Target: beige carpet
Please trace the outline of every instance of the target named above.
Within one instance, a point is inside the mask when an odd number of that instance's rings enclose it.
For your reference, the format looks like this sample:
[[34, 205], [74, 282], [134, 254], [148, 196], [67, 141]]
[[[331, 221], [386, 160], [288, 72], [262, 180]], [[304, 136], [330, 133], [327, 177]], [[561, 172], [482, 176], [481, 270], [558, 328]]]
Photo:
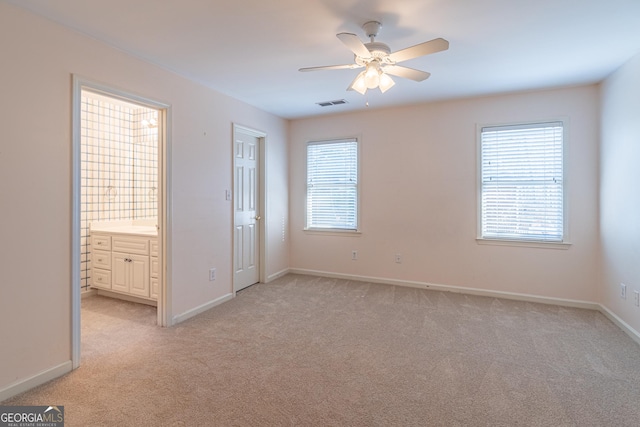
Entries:
[[94, 296], [83, 301], [83, 365], [71, 374], [2, 403], [6, 404], [65, 405], [66, 426], [535, 426], [640, 426], [640, 347], [600, 313], [593, 311], [367, 283], [294, 275], [289, 275], [271, 283], [254, 286], [238, 294], [235, 299], [170, 329], [156, 328], [154, 308]]

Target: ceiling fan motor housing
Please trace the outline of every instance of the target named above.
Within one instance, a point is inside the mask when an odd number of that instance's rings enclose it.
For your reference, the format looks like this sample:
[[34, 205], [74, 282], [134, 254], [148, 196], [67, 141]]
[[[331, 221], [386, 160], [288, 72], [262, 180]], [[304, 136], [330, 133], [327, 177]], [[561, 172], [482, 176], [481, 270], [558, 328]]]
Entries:
[[371, 40], [370, 42], [364, 44], [370, 53], [373, 59], [378, 59], [382, 60], [388, 56], [391, 52], [389, 46], [381, 42], [377, 42], [373, 39], [378, 35], [378, 33], [382, 25], [379, 21], [367, 21], [362, 27], [366, 34]]
[[386, 44], [379, 42], [372, 42], [364, 44], [371, 53], [373, 57], [377, 58], [381, 58], [386, 56], [390, 54], [390, 48]]
[[373, 60], [377, 59], [381, 62], [386, 63], [385, 58], [387, 58], [391, 51], [388, 45], [380, 42], [371, 42], [364, 44], [371, 54], [371, 58], [362, 58], [355, 55], [355, 62], [359, 65], [365, 65]]

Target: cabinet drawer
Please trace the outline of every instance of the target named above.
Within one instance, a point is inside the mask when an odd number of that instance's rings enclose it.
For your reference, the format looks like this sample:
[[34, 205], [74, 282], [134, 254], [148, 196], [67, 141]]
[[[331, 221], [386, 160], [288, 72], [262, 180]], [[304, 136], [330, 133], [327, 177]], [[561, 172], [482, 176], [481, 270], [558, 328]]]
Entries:
[[151, 239], [150, 242], [150, 255], [153, 256], [158, 256], [159, 251], [158, 240], [156, 239]]
[[125, 237], [117, 236], [113, 236], [111, 244], [112, 251], [117, 252], [121, 252], [131, 254], [149, 255], [149, 239], [145, 238]]
[[106, 251], [94, 250], [92, 254], [92, 264], [94, 268], [104, 269], [107, 270], [111, 270], [111, 253]]
[[93, 249], [98, 249], [107, 251], [111, 250], [111, 236], [107, 235], [105, 235], [95, 234], [91, 236]]
[[92, 271], [92, 285], [95, 287], [107, 289], [111, 289], [111, 272], [107, 270], [95, 269], [95, 267]]
[[156, 257], [151, 257], [150, 260], [150, 276], [153, 277], [158, 278], [159, 266], [158, 258]]
[[158, 299], [159, 287], [159, 282], [158, 278], [151, 278], [150, 281], [150, 298], [156, 300]]

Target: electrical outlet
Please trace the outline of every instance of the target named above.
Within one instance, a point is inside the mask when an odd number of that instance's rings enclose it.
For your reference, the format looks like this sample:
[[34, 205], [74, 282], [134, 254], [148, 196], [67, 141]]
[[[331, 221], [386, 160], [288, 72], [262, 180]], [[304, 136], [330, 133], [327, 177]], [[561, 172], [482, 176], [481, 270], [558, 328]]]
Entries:
[[216, 279], [216, 270], [215, 268], [211, 268], [209, 271], [209, 281], [215, 281]]
[[353, 250], [352, 253], [352, 260], [357, 260], [358, 258], [358, 252], [355, 250]]
[[638, 290], [634, 290], [634, 303], [636, 307], [640, 307], [640, 293]]
[[620, 296], [622, 299], [626, 299], [626, 285], [623, 283], [621, 283], [620, 286]]
[[398, 253], [396, 254], [395, 255], [395, 262], [399, 264], [402, 263], [402, 255]]

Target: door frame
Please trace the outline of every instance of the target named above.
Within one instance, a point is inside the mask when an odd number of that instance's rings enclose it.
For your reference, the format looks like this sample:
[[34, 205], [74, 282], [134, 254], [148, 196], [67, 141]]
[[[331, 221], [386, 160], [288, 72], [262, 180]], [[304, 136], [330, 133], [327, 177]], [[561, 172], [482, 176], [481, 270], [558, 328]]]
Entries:
[[266, 224], [267, 220], [266, 173], [266, 147], [267, 133], [241, 124], [233, 123], [231, 145], [232, 167], [231, 213], [233, 218], [231, 230], [232, 260], [231, 259], [232, 283], [233, 296], [236, 296], [235, 269], [235, 241], [234, 237], [235, 221], [235, 206], [234, 202], [236, 181], [235, 174], [236, 165], [235, 146], [236, 132], [241, 131], [258, 139], [258, 181], [258, 212], [261, 217], [261, 221], [258, 234], [259, 242], [257, 246], [259, 251], [258, 261], [259, 263], [259, 283], [266, 283], [266, 262], [267, 258], [266, 249]]
[[79, 368], [81, 357], [81, 298], [80, 281], [81, 191], [81, 93], [83, 89], [110, 97], [139, 104], [143, 106], [158, 110], [158, 212], [158, 231], [159, 251], [158, 255], [160, 279], [157, 307], [157, 324], [164, 327], [172, 325], [172, 296], [171, 267], [171, 208], [171, 140], [171, 109], [170, 105], [76, 75], [72, 75], [72, 195], [71, 288], [71, 341], [72, 369]]

